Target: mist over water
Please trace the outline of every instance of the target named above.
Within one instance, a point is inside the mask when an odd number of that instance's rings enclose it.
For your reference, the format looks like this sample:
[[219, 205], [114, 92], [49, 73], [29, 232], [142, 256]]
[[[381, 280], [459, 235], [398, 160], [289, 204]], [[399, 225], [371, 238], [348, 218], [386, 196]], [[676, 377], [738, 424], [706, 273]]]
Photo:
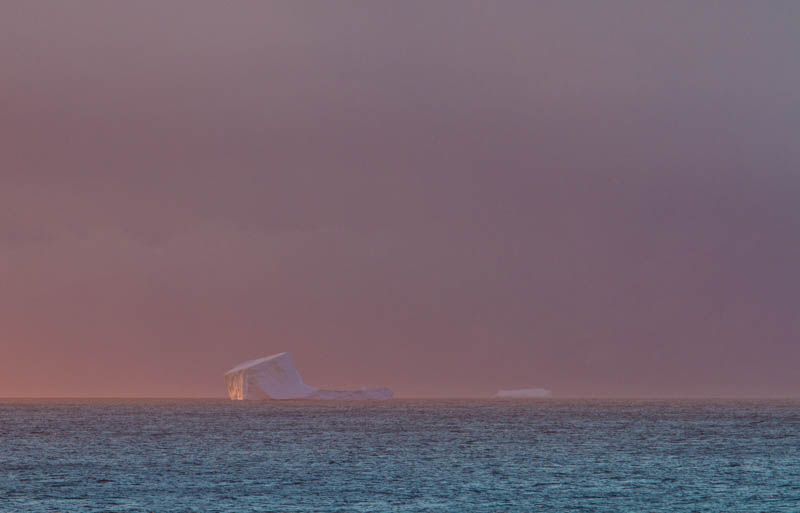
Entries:
[[0, 403], [0, 512], [105, 511], [146, 512], [312, 511], [485, 512], [522, 511], [795, 511], [800, 499], [800, 401], [726, 401], [396, 400], [388, 402], [239, 402], [208, 400], [6, 400]]

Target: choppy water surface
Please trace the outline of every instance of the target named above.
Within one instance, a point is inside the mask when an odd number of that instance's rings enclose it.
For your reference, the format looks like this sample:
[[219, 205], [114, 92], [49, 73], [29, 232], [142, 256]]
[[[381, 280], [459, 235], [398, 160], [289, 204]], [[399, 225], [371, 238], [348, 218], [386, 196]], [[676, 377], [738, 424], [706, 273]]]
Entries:
[[383, 403], [248, 403], [224, 401], [6, 401], [0, 402], [0, 512], [148, 511], [167, 512], [202, 511], [431, 511], [446, 512], [469, 511], [711, 511], [715, 512], [800, 511], [800, 402], [768, 402], [446, 401], [394, 401]]

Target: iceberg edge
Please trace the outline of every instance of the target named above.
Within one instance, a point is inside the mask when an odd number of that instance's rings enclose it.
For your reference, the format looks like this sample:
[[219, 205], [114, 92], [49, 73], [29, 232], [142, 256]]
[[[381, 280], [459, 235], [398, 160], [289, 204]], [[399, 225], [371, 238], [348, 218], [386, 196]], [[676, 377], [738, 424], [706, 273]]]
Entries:
[[501, 398], [547, 398], [552, 396], [552, 391], [541, 388], [525, 388], [527, 389], [499, 390], [494, 397]]
[[306, 385], [295, 367], [291, 354], [285, 352], [253, 360], [244, 362], [232, 368], [224, 375], [228, 395], [231, 400], [290, 400], [294, 399], [319, 400], [386, 400], [393, 398], [393, 392], [387, 388], [351, 390], [332, 390], [320, 389]]

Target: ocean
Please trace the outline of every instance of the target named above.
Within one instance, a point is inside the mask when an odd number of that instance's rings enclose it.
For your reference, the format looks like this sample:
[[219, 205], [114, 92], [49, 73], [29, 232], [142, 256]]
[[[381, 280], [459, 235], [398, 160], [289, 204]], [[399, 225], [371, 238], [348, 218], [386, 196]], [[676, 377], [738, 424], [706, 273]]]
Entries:
[[222, 400], [0, 400], [0, 511], [6, 512], [665, 512], [800, 512], [800, 401], [627, 401], [551, 400], [396, 400], [385, 402], [236, 402]]

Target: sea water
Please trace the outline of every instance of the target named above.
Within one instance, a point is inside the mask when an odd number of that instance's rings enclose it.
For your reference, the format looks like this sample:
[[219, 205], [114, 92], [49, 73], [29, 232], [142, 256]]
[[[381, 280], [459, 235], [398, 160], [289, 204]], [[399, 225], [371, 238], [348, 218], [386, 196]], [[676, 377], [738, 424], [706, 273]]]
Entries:
[[237, 402], [218, 400], [0, 400], [0, 511], [5, 512], [273, 512], [386, 511], [409, 512], [504, 512], [508, 511], [607, 512], [701, 511], [718, 512], [800, 512], [800, 403], [783, 401], [712, 401], [396, 400], [385, 402]]

